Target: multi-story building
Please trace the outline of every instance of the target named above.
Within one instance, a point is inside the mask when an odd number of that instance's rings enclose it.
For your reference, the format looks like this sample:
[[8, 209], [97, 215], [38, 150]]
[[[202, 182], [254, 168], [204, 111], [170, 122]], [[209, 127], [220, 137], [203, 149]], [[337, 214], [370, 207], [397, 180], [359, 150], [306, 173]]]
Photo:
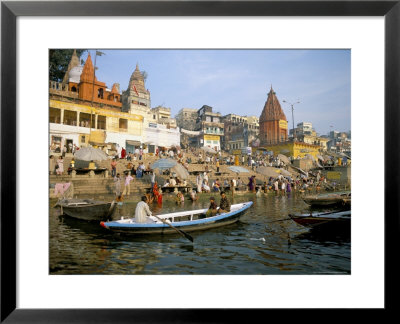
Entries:
[[207, 105], [203, 105], [197, 112], [197, 118], [196, 122], [195, 131], [201, 132], [196, 138], [196, 143], [198, 147], [202, 147], [207, 146], [214, 149], [218, 151], [221, 150], [221, 137], [224, 136], [224, 125], [222, 121], [222, 117], [220, 113], [212, 111], [212, 107]]
[[79, 61], [74, 51], [69, 67], [62, 83], [50, 82], [49, 96], [50, 146], [52, 150], [59, 151], [65, 146], [69, 149], [72, 145], [83, 146], [91, 145], [111, 148], [116, 145], [126, 146], [127, 141], [140, 141], [143, 134], [143, 120], [142, 116], [121, 111], [122, 104], [120, 100], [121, 96], [118, 90], [118, 85], [114, 84], [111, 90], [106, 87], [105, 83], [98, 81], [95, 75], [90, 53], [83, 67], [75, 63]]
[[[150, 108], [150, 92], [144, 88], [144, 79], [137, 66], [130, 79], [128, 88], [122, 95], [119, 90], [119, 84], [115, 83], [110, 90], [106, 84], [97, 80], [91, 58], [89, 54], [84, 66], [79, 66], [79, 59], [74, 52], [67, 71], [62, 83], [50, 82], [50, 105], [49, 109], [50, 123], [50, 147], [55, 150], [61, 150], [64, 145], [68, 148], [70, 144], [80, 146], [91, 145], [110, 148], [124, 147], [129, 152], [133, 152], [135, 148], [142, 147], [149, 152], [153, 152], [157, 146], [169, 147], [180, 145], [179, 131], [178, 127], [171, 127], [172, 121], [168, 126], [164, 123], [159, 123], [163, 115], [158, 107], [153, 111]], [[152, 112], [157, 112], [157, 117], [154, 121]]]
[[175, 117], [177, 124], [177, 126], [181, 128], [190, 131], [194, 131], [196, 128], [196, 123], [198, 115], [198, 109], [192, 108], [182, 108]]
[[181, 132], [180, 139], [182, 147], [186, 148], [190, 145], [197, 145], [197, 136], [199, 136], [199, 132], [195, 131], [196, 127], [196, 123], [198, 115], [198, 109], [190, 108], [182, 108], [175, 117], [177, 125], [180, 129]]
[[257, 139], [259, 132], [259, 121], [258, 117], [254, 116], [241, 116], [234, 114], [229, 114], [223, 117], [224, 129], [223, 148], [228, 151], [232, 153], [236, 153], [240, 154], [242, 148], [250, 146], [253, 141]]
[[156, 107], [151, 109], [151, 113], [153, 117], [153, 121], [154, 121], [160, 124], [165, 125], [170, 128], [175, 128], [177, 127], [177, 123], [175, 118], [171, 118], [171, 108], [170, 108], [159, 106]]

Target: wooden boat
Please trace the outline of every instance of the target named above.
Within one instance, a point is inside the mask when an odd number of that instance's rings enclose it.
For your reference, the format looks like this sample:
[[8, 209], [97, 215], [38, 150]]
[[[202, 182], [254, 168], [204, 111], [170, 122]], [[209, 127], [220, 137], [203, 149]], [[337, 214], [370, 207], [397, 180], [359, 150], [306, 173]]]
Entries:
[[231, 212], [220, 214], [210, 217], [205, 217], [206, 209], [195, 210], [158, 215], [156, 216], [165, 221], [161, 221], [154, 216], [150, 216], [149, 222], [145, 223], [135, 223], [134, 218], [123, 219], [115, 221], [105, 222], [101, 222], [100, 225], [107, 229], [120, 233], [139, 234], [169, 234], [176, 233], [176, 230], [175, 230], [163, 222], [169, 222], [177, 229], [187, 232], [209, 229], [231, 224], [239, 220], [240, 217], [252, 206], [253, 201], [232, 205], [231, 206]]
[[62, 199], [57, 202], [56, 207], [59, 206], [63, 214], [76, 218], [89, 221], [104, 221], [110, 219], [115, 211], [117, 205], [114, 201], [110, 202], [98, 201], [91, 199]]
[[341, 211], [315, 213], [295, 215], [289, 214], [290, 218], [297, 223], [303, 226], [313, 228], [318, 227], [324, 225], [329, 225], [333, 224], [338, 225], [346, 225], [344, 226], [350, 225], [351, 215], [351, 210]]
[[327, 194], [311, 195], [303, 197], [303, 200], [308, 204], [312, 206], [324, 206], [345, 205], [350, 205], [351, 201], [351, 193], [349, 192], [346, 192], [342, 193], [331, 193]]

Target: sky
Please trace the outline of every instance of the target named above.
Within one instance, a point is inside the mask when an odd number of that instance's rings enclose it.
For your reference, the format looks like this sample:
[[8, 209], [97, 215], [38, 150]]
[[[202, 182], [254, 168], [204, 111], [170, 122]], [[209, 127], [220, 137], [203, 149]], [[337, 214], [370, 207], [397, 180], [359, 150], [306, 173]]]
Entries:
[[[244, 116], [260, 116], [271, 87], [273, 88], [289, 123], [289, 129], [293, 124], [291, 103], [295, 103], [293, 112], [295, 125], [301, 122], [311, 122], [318, 135], [325, 135], [332, 130], [347, 132], [351, 126], [351, 50], [343, 50], [225, 50], [117, 50], [97, 49], [105, 54], [96, 58], [96, 76], [98, 80], [106, 83], [107, 87], [111, 88], [113, 83], [119, 83], [121, 91], [127, 90], [130, 77], [138, 63], [140, 71], [147, 71], [146, 88], [150, 91], [152, 108], [160, 105], [171, 109], [172, 118], [183, 108], [193, 108], [198, 109], [205, 105], [213, 106], [213, 111], [224, 115], [232, 113]], [[94, 63], [95, 50], [91, 49], [90, 52]], [[81, 58], [86, 60], [87, 52]]]

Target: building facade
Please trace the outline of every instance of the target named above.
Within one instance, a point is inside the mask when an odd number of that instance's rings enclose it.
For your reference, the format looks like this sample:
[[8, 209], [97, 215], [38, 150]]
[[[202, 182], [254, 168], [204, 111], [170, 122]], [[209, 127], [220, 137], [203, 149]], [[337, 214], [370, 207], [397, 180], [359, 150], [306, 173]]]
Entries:
[[144, 79], [137, 65], [130, 79], [128, 89], [121, 95], [118, 83], [114, 83], [111, 89], [107, 88], [106, 84], [98, 80], [95, 75], [95, 69], [89, 54], [84, 66], [79, 66], [79, 60], [74, 52], [62, 83], [50, 81], [49, 94], [50, 149], [56, 152], [61, 151], [65, 145], [68, 149], [75, 144], [79, 147], [91, 145], [114, 150], [121, 148], [126, 148], [127, 152], [133, 152], [137, 148], [141, 147], [148, 151], [155, 151], [157, 146], [167, 147], [178, 146], [180, 142], [179, 131], [174, 120], [170, 118], [170, 109], [158, 107], [151, 111], [150, 106], [150, 92], [144, 88]]
[[197, 118], [196, 122], [195, 131], [197, 131], [201, 134], [196, 137], [197, 145], [199, 147], [204, 147], [206, 146], [219, 151], [221, 150], [221, 137], [224, 136], [224, 125], [222, 121], [222, 117], [220, 113], [213, 111], [212, 107], [207, 105], [203, 105], [197, 112]]
[[228, 114], [222, 118], [224, 126], [223, 149], [232, 153], [236, 153], [240, 154], [242, 148], [248, 147], [258, 138], [259, 132], [259, 118], [255, 116], [241, 116], [234, 114]]
[[259, 119], [259, 126], [260, 128], [259, 133], [260, 145], [263, 146], [272, 144], [276, 144], [288, 141], [288, 125], [286, 117], [282, 109], [279, 101], [274, 91], [271, 87], [267, 100], [265, 104], [262, 112]]

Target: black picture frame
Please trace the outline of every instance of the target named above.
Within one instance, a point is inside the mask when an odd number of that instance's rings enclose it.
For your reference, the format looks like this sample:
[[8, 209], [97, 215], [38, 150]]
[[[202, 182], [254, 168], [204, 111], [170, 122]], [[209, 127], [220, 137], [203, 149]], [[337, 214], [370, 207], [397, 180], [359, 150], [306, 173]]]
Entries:
[[[1, 3], [1, 202], [1, 323], [141, 323], [205, 323], [237, 322], [242, 314], [251, 321], [266, 315], [264, 309], [174, 309], [170, 310], [162, 309], [16, 309], [16, 278], [16, 188], [16, 144], [16, 83], [16, 39], [17, 35], [16, 20], [18, 16], [385, 16], [385, 156], [384, 160], [385, 174], [385, 201], [385, 313], [397, 306], [395, 295], [399, 282], [393, 260], [399, 254], [394, 248], [398, 246], [396, 239], [399, 233], [399, 158], [400, 152], [398, 131], [400, 123], [399, 109], [400, 105], [400, 1], [269, 1], [253, 1], [110, 1], [98, 2], [92, 7], [92, 2], [82, 1], [63, 2], [59, 1], [5, 1]], [[381, 157], [377, 157], [379, 166], [383, 167]], [[381, 190], [384, 188], [374, 188], [371, 181], [372, 190]], [[189, 298], [183, 294], [182, 298]]]

